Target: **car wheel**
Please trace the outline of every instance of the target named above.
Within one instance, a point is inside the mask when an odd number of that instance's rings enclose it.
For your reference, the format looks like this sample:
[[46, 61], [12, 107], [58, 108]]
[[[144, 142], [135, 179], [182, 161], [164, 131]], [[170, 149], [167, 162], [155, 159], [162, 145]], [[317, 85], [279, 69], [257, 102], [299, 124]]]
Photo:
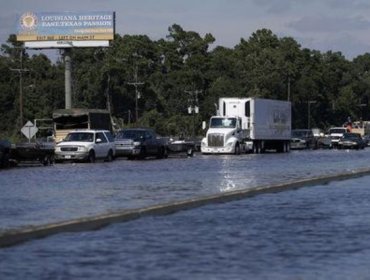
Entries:
[[113, 151], [111, 150], [110, 149], [108, 153], [105, 161], [109, 162], [113, 161]]
[[92, 149], [89, 153], [88, 158], [88, 162], [90, 163], [94, 163], [96, 159], [95, 154], [95, 153]]

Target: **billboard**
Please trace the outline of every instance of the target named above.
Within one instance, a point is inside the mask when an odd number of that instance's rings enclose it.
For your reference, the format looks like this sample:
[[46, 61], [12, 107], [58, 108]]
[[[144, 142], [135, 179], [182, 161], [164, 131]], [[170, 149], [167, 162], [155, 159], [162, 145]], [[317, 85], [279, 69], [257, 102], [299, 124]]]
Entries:
[[35, 48], [74, 47], [107, 46], [109, 40], [114, 40], [115, 24], [115, 12], [52, 12], [48, 13], [34, 12], [26, 12], [19, 16], [17, 24], [17, 41], [21, 41], [25, 42], [26, 46]]

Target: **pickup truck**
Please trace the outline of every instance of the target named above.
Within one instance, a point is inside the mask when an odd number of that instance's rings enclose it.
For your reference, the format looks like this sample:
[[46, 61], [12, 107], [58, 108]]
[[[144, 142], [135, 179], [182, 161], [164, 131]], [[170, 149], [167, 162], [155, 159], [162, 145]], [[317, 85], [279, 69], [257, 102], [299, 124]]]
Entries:
[[126, 128], [128, 129], [123, 129], [117, 132], [115, 138], [116, 156], [124, 156], [130, 159], [143, 159], [149, 156], [154, 156], [158, 158], [167, 158], [168, 145], [166, 139], [158, 136], [153, 129], [147, 128]]

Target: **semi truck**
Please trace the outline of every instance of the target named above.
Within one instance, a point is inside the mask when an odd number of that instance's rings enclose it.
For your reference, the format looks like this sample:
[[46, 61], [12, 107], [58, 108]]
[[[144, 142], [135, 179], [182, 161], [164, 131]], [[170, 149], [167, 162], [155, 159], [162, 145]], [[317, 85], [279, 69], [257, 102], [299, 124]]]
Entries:
[[262, 153], [268, 150], [273, 150], [277, 152], [287, 152], [290, 150], [291, 130], [291, 102], [276, 100], [250, 97], [251, 98], [220, 98], [218, 106], [217, 115], [211, 117], [209, 123], [209, 127], [206, 134], [206, 137], [202, 139], [201, 150], [202, 154], [239, 154], [245, 152]]

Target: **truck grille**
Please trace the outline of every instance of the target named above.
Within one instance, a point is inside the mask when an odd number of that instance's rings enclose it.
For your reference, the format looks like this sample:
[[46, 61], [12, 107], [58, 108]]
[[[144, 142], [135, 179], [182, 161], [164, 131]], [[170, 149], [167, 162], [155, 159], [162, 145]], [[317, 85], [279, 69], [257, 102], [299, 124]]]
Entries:
[[224, 136], [223, 134], [215, 133], [213, 134], [208, 134], [208, 145], [212, 147], [223, 147], [224, 145]]
[[79, 149], [76, 147], [61, 147], [61, 151], [66, 151], [75, 152]]

